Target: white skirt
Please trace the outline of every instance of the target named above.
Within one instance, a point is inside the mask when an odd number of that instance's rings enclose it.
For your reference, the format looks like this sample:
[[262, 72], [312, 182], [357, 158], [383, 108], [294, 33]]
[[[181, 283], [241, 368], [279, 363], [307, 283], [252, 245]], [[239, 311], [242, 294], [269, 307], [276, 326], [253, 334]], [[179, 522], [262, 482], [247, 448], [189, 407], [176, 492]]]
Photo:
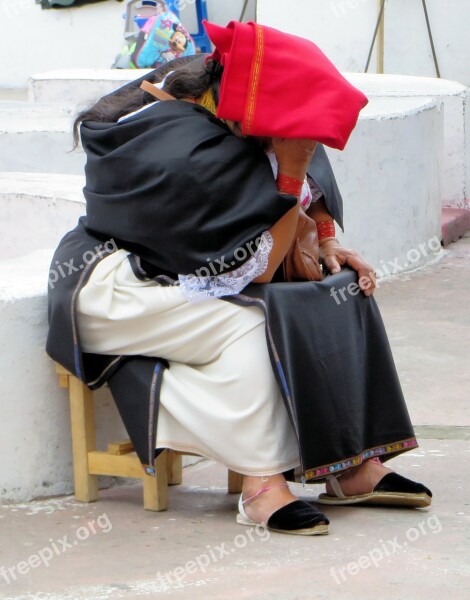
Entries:
[[142, 281], [135, 277], [128, 259], [128, 252], [120, 250], [100, 261], [94, 270], [88, 282], [79, 295], [77, 307], [79, 332], [83, 350], [90, 353], [120, 355], [141, 355], [165, 358], [170, 364], [163, 377], [157, 432], [157, 447], [190, 452], [218, 461], [232, 470], [246, 475], [267, 476], [296, 467], [299, 463], [298, 444], [272, 370], [266, 343], [264, 314], [255, 307], [242, 307], [217, 299], [195, 304], [188, 303], [177, 286], [162, 286], [152, 281]]

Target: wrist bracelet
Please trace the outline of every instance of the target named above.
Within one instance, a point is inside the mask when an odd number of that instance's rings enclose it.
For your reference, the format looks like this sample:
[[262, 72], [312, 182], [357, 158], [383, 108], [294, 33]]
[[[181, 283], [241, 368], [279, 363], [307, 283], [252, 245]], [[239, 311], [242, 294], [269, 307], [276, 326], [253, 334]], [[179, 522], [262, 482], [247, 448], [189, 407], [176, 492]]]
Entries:
[[320, 241], [326, 238], [335, 238], [335, 226], [334, 221], [320, 221], [315, 224], [317, 225], [318, 239]]
[[303, 184], [304, 182], [295, 178], [287, 176], [281, 173], [279, 173], [276, 180], [276, 184], [278, 189], [281, 193], [289, 194], [298, 197], [300, 197], [302, 190]]

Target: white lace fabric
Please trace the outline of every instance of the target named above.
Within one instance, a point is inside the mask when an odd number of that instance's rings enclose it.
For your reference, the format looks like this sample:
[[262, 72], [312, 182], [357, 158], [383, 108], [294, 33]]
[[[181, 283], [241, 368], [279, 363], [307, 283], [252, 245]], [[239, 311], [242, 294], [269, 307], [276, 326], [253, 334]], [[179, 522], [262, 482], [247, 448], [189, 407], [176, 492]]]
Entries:
[[261, 236], [259, 244], [256, 251], [251, 258], [240, 267], [227, 273], [213, 276], [183, 275], [178, 276], [181, 291], [187, 300], [194, 303], [236, 294], [240, 293], [245, 287], [255, 279], [263, 274], [267, 269], [269, 257], [273, 247], [273, 239], [269, 231], [265, 231]]

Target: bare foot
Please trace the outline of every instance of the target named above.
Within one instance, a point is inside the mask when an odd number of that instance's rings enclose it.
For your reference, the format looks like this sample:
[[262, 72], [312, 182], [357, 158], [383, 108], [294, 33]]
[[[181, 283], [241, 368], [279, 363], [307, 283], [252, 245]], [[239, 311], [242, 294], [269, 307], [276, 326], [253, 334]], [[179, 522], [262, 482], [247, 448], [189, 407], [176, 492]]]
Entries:
[[[392, 471], [388, 468], [378, 461], [372, 460], [368, 460], [356, 468], [350, 469], [343, 474], [338, 478], [338, 482], [345, 496], [366, 494], [372, 491], [383, 477]], [[330, 482], [326, 482], [326, 490], [327, 494], [334, 496], [336, 495], [333, 490]]]
[[278, 474], [267, 477], [261, 477], [245, 476], [243, 483], [243, 500], [253, 497], [261, 488], [267, 487], [276, 486], [261, 494], [253, 500], [243, 505], [246, 513], [250, 519], [257, 523], [266, 523], [271, 515], [276, 511], [286, 505], [299, 499], [291, 493], [282, 474]]

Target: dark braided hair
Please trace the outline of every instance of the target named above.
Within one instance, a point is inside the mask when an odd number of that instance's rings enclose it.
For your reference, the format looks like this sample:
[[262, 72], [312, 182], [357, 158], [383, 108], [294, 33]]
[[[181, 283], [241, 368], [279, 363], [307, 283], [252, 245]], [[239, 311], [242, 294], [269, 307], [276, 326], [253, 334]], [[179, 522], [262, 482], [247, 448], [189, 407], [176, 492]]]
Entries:
[[140, 88], [140, 83], [145, 80], [155, 83], [161, 82], [167, 74], [172, 73], [167, 78], [163, 89], [177, 99], [188, 97], [199, 98], [207, 89], [212, 88], [216, 105], [219, 100], [220, 84], [223, 68], [220, 64], [210, 60], [206, 63], [206, 55], [177, 58], [171, 61], [147, 75], [130, 83], [116, 91], [103, 97], [91, 107], [84, 110], [77, 115], [73, 125], [73, 134], [74, 150], [79, 144], [79, 132], [80, 124], [85, 121], [92, 121], [106, 123], [115, 123], [122, 117], [141, 108], [155, 101], [155, 97]]

